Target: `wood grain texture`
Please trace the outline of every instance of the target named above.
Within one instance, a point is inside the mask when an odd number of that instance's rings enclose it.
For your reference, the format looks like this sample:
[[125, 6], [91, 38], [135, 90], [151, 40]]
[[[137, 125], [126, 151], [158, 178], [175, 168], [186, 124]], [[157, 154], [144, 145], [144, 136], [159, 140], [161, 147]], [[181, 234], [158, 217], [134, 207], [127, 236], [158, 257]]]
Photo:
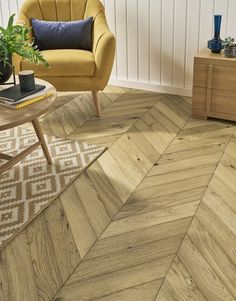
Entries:
[[[83, 139], [109, 146], [108, 150], [86, 170], [32, 223], [27, 226], [23, 238], [16, 237], [12, 245], [18, 248], [13, 250], [10, 243], [0, 256], [0, 296], [10, 301], [24, 296], [26, 284], [30, 284], [32, 290], [25, 300], [51, 300], [144, 301], [177, 301], [235, 300], [235, 235], [235, 215], [236, 175], [235, 171], [236, 149], [235, 125], [220, 121], [198, 120], [191, 118], [191, 99], [183, 97], [158, 94], [134, 90], [125, 91], [118, 88], [112, 88], [109, 93], [109, 97], [104, 94], [103, 118], [99, 119], [91, 117], [79, 124], [68, 125], [68, 133], [64, 131], [61, 120], [53, 124], [55, 114], [49, 114], [41, 119], [41, 124], [49, 124], [48, 130], [76, 139]], [[18, 271], [23, 263], [28, 271], [24, 276], [24, 284], [21, 285], [21, 275]], [[75, 114], [64, 108], [68, 119]], [[74, 101], [72, 93], [67, 104]], [[61, 99], [55, 109], [64, 104]], [[18, 259], [17, 249], [22, 251]], [[9, 276], [11, 270], [13, 275]]]
[[192, 270], [191, 271], [191, 275], [198, 286], [202, 292], [208, 300], [234, 300], [233, 296], [230, 294], [226, 288], [212, 268], [208, 263], [202, 256], [188, 236], [184, 240], [178, 252], [178, 256], [185, 265], [188, 271]]
[[207, 300], [201, 292], [184, 266], [177, 255], [173, 262], [169, 271], [168, 272], [163, 285], [155, 300], [156, 301], [172, 300], [187, 301], [187, 300], [192, 301], [205, 301]]
[[23, 300], [38, 300], [37, 288], [33, 270], [33, 263], [31, 258], [29, 246], [27, 240], [27, 236], [25, 230], [18, 235], [17, 239], [13, 241], [2, 251], [0, 261], [0, 300], [14, 300], [18, 301]]
[[[168, 293], [173, 299], [184, 300], [235, 300], [236, 296], [235, 286], [236, 282], [235, 274], [236, 268], [236, 248], [235, 231], [236, 227], [235, 222], [236, 213], [235, 208], [235, 184], [236, 179], [235, 164], [235, 155], [236, 145], [235, 134], [233, 134], [229, 142], [204, 195], [195, 216], [192, 221], [185, 237], [177, 254], [178, 265], [172, 264], [159, 293], [156, 300], [164, 300]], [[186, 279], [185, 274], [190, 281], [185, 283], [184, 287], [180, 288], [180, 279]], [[174, 278], [176, 274], [179, 278]], [[194, 290], [191, 285], [194, 285]]]
[[[141, 116], [137, 121], [108, 151], [109, 155], [120, 168], [121, 172], [132, 163], [134, 144], [145, 154], [152, 154], [148, 159], [157, 158], [157, 160], [130, 197], [127, 199], [128, 191], [122, 198], [124, 204], [113, 218], [111, 222], [89, 251], [71, 277], [59, 292], [57, 298], [67, 300], [79, 299], [84, 300], [96, 300], [116, 297], [125, 300], [122, 292], [131, 289], [136, 277], [127, 279], [126, 288], [120, 287], [120, 273], [151, 261], [157, 261], [161, 264], [165, 256], [178, 253], [174, 262], [171, 261], [163, 285], [156, 288], [157, 300], [207, 300], [206, 294], [211, 297], [211, 285], [215, 276], [211, 278], [213, 269], [210, 264], [205, 287], [198, 283], [201, 276], [195, 280], [188, 268], [194, 255], [188, 248], [187, 254], [183, 253], [184, 236], [203, 198], [205, 192], [222, 156], [235, 128], [229, 124], [189, 119], [189, 104], [183, 100], [179, 101], [177, 97], [162, 97], [155, 106]], [[132, 188], [132, 179], [138, 178], [140, 174], [136, 166], [131, 168], [134, 172], [131, 176], [128, 171], [123, 176]], [[220, 280], [218, 284], [222, 290], [221, 295], [226, 298], [232, 297]], [[131, 138], [126, 141], [126, 156], [122, 162], [123, 155], [118, 149], [123, 147], [122, 139], [126, 139]], [[150, 126], [148, 131], [138, 125], [142, 123]], [[110, 179], [113, 178], [114, 165], [110, 169]], [[107, 287], [110, 279], [116, 288]], [[156, 139], [164, 145], [160, 149], [160, 143], [155, 144]], [[99, 158], [101, 166], [105, 166], [105, 159], [102, 163]], [[203, 268], [205, 261], [198, 265]], [[100, 291], [104, 283], [106, 288]], [[162, 116], [162, 120], [155, 117]], [[120, 173], [120, 182], [123, 178]], [[151, 301], [152, 296], [146, 299]], [[200, 275], [200, 269], [196, 274]], [[84, 291], [85, 286], [88, 290]]]
[[200, 115], [204, 117], [213, 117], [236, 121], [236, 113], [234, 103], [236, 88], [236, 79], [235, 75], [236, 65], [236, 60], [233, 58], [226, 60], [229, 58], [224, 57], [223, 53], [219, 55], [212, 54], [209, 49], [205, 49], [195, 56], [193, 88], [193, 110], [192, 108], [193, 115]]
[[152, 261], [129, 268], [111, 273], [108, 275], [104, 275], [93, 278], [93, 282], [89, 279], [81, 282], [77, 282], [76, 275], [71, 278], [63, 288], [58, 295], [57, 298], [61, 298], [65, 300], [75, 300], [77, 299], [82, 301], [89, 300], [107, 295], [113, 294], [120, 291], [145, 283], [153, 281], [156, 279], [160, 279], [164, 277], [173, 258], [173, 256], [168, 256], [161, 260], [156, 260]]
[[68, 277], [80, 260], [80, 257], [65, 214], [58, 198], [54, 203], [54, 204], [50, 206], [30, 224], [30, 227], [27, 227], [27, 234], [29, 242], [30, 252], [33, 263], [33, 267], [38, 291], [39, 300], [50, 300]]
[[156, 294], [156, 290], [160, 287], [163, 280], [162, 279], [158, 279], [150, 282], [135, 286], [104, 297], [99, 298], [93, 300], [100, 301], [113, 301], [124, 300], [135, 301], [152, 300], [154, 299]]
[[[67, 136], [74, 131], [79, 128], [89, 120], [94, 117], [94, 121], [98, 119], [95, 117], [94, 106], [92, 97], [91, 93], [59, 92], [57, 101], [53, 104], [49, 114], [44, 115], [41, 119], [41, 126], [43, 130], [46, 134], [58, 136], [63, 137]], [[115, 100], [117, 100], [126, 93], [129, 89], [123, 88], [109, 86], [104, 91], [99, 94], [101, 105], [102, 111], [108, 106]]]

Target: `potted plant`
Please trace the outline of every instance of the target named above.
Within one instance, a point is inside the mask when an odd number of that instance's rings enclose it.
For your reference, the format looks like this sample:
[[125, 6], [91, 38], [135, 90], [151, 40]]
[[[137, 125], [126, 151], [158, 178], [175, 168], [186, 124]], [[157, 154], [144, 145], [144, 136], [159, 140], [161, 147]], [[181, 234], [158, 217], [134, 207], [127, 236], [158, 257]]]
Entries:
[[226, 57], [236, 57], [236, 44], [235, 39], [229, 36], [228, 38], [227, 36], [223, 42], [224, 49], [224, 53]]
[[30, 62], [38, 64], [39, 63], [43, 63], [47, 67], [49, 66], [45, 59], [44, 59], [42, 54], [32, 42], [30, 42], [30, 37], [31, 29], [23, 25], [13, 25], [15, 15], [13, 14], [9, 19], [7, 27], [5, 29], [0, 26], [0, 84], [4, 83], [9, 79], [12, 74], [13, 69], [12, 62], [12, 54], [16, 54], [22, 57], [30, 60]]

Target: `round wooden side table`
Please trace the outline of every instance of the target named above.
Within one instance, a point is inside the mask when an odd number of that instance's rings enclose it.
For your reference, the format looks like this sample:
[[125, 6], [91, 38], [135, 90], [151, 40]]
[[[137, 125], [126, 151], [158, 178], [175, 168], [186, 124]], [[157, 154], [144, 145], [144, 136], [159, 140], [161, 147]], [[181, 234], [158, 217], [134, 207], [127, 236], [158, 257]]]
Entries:
[[48, 92], [50, 92], [52, 95], [40, 101], [30, 105], [17, 110], [12, 109], [2, 105], [0, 105], [0, 131], [6, 130], [20, 125], [28, 122], [32, 123], [35, 131], [38, 138], [38, 141], [21, 152], [15, 156], [10, 156], [6, 154], [0, 153], [0, 159], [7, 160], [0, 168], [0, 174], [4, 172], [20, 161], [33, 151], [38, 147], [41, 146], [48, 163], [51, 164], [52, 162], [50, 154], [43, 135], [41, 128], [39, 124], [38, 117], [47, 112], [49, 108], [55, 100], [57, 95], [56, 90], [52, 85], [45, 81], [36, 78], [36, 84], [41, 84], [47, 86]]

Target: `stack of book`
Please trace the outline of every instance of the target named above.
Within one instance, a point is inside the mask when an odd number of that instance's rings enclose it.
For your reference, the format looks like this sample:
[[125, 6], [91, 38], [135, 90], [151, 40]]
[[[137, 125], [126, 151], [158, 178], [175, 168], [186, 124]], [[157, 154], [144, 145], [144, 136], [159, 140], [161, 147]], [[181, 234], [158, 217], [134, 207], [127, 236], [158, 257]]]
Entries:
[[35, 90], [29, 92], [21, 91], [19, 85], [15, 85], [7, 89], [0, 91], [0, 105], [6, 106], [9, 108], [15, 109], [19, 109], [32, 104], [36, 102], [40, 101], [52, 95], [48, 90], [47, 86], [41, 85], [36, 85]]

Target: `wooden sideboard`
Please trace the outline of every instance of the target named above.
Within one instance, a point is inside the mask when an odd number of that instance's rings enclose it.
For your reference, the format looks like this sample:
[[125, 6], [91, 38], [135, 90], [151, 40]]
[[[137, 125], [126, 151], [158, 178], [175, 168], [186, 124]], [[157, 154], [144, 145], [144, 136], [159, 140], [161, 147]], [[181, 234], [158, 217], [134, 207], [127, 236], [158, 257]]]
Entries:
[[214, 54], [208, 49], [204, 49], [194, 57], [194, 67], [193, 90], [193, 98], [192, 111], [193, 117], [205, 119], [209, 117], [219, 118], [223, 119], [236, 121], [236, 58], [225, 58], [223, 52], [220, 54]]

